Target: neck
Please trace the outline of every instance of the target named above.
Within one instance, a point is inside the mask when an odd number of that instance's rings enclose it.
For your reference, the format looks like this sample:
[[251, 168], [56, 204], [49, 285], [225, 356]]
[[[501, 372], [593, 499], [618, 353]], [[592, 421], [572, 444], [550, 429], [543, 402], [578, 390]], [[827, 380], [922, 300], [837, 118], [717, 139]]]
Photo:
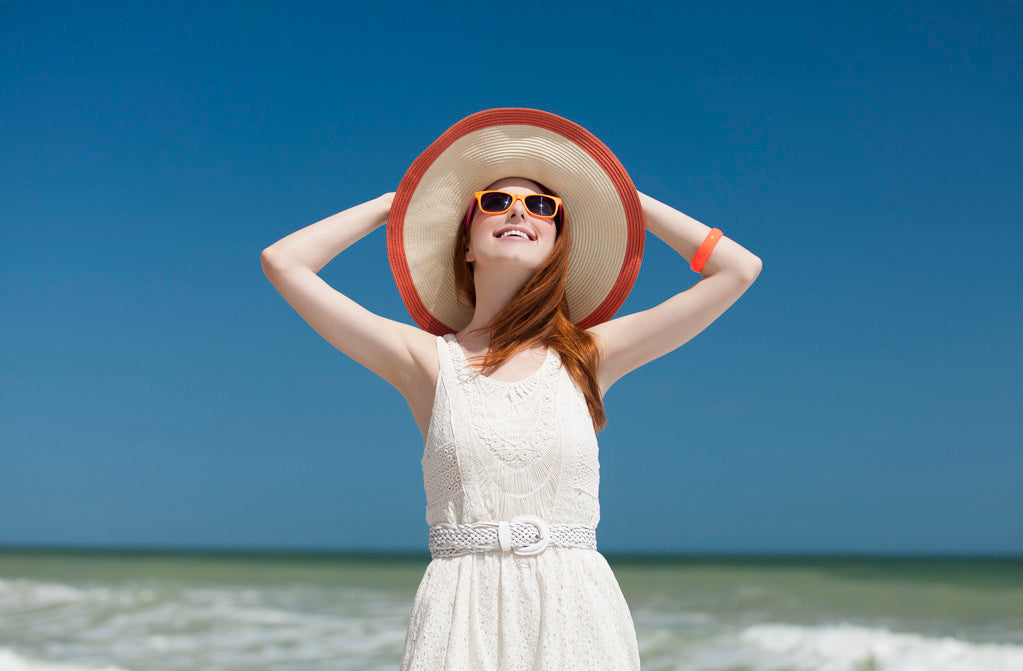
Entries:
[[[490, 268], [479, 267], [474, 270], [474, 282], [476, 294], [476, 303], [473, 318], [461, 333], [484, 327], [491, 320], [504, 308], [521, 287], [525, 285], [536, 270], [513, 266]], [[477, 341], [482, 338], [476, 335], [472, 340]], [[489, 340], [489, 335], [483, 337]]]

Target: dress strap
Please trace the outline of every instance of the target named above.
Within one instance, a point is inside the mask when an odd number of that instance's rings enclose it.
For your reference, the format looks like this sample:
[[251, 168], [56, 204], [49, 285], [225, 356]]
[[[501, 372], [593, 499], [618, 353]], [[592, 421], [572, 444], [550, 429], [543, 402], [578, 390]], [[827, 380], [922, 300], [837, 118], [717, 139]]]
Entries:
[[449, 347], [445, 336], [436, 336], [436, 346], [438, 355], [439, 371], [439, 376], [443, 376], [446, 380], [457, 374], [457, 363], [453, 357], [453, 353]]

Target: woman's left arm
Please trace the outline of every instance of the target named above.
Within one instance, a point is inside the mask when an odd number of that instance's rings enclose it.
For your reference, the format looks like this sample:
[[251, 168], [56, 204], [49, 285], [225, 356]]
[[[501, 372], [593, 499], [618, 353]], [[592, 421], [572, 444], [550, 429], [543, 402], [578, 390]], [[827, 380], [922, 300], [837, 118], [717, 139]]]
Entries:
[[[730, 307], [754, 282], [762, 268], [761, 259], [722, 234], [700, 270], [702, 277], [696, 284], [651, 308], [594, 325], [586, 330], [597, 337], [601, 352], [601, 363], [598, 370], [598, 382], [602, 396], [615, 381], [631, 371], [678, 348], [701, 332]], [[705, 240], [711, 228], [659, 201], [640, 193], [646, 228], [674, 249], [690, 263]]]
[[[690, 263], [710, 231], [710, 227], [668, 205], [638, 191], [647, 229], [675, 250]], [[758, 275], [762, 267], [761, 259], [734, 241], [722, 235], [715, 245], [701, 271], [702, 277], [708, 277], [719, 272], [733, 273], [752, 282]]]

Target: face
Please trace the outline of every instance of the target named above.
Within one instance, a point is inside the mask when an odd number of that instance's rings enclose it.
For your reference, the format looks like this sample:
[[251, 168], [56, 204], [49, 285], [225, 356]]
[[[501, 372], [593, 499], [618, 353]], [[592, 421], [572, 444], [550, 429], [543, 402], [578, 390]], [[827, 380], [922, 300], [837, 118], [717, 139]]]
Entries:
[[[478, 265], [477, 259], [489, 265], [516, 265], [539, 269], [547, 258], [553, 247], [557, 234], [555, 219], [546, 219], [533, 216], [520, 200], [516, 200], [509, 211], [494, 215], [483, 213], [477, 206], [470, 224], [471, 236], [466, 260]], [[504, 178], [488, 186], [485, 190], [501, 190], [509, 193], [525, 195], [543, 193], [539, 185], [529, 180], [518, 178]], [[512, 235], [499, 238], [495, 235], [506, 231], [511, 226], [525, 231], [530, 239]]]

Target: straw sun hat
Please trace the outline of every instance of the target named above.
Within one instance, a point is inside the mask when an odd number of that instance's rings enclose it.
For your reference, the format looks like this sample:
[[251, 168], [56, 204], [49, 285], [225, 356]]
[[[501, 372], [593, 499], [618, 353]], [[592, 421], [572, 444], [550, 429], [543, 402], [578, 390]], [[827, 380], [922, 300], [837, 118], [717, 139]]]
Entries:
[[609, 320], [623, 303], [638, 276], [644, 246], [645, 230], [638, 194], [624, 167], [607, 146], [581, 126], [552, 113], [526, 108], [498, 108], [477, 112], [455, 123], [419, 155], [407, 171], [397, 188], [386, 227], [388, 256], [396, 284], [411, 317], [424, 329], [438, 336], [460, 330], [470, 323], [474, 308], [458, 298], [450, 259], [456, 234], [475, 192], [505, 177], [522, 177], [545, 184], [564, 200], [566, 225], [572, 228], [566, 291], [572, 322], [581, 329]]

